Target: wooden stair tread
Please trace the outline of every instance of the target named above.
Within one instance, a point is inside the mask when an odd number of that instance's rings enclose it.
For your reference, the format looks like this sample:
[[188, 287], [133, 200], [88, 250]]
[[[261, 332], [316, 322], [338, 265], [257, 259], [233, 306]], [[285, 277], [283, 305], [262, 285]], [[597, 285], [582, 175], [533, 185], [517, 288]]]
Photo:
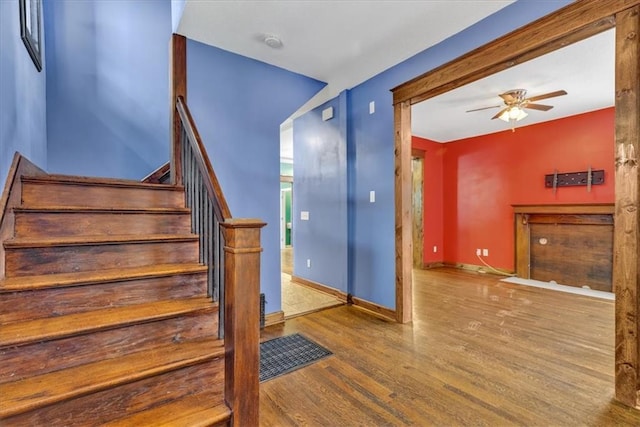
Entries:
[[119, 214], [123, 213], [128, 214], [183, 214], [192, 212], [189, 208], [175, 208], [159, 207], [147, 208], [125, 207], [115, 207], [111, 208], [105, 207], [68, 206], [48, 206], [46, 207], [19, 207], [13, 208], [14, 212], [19, 213], [56, 213], [60, 212], [69, 213], [98, 213]]
[[50, 174], [41, 176], [22, 176], [22, 182], [43, 183], [41, 184], [52, 183], [72, 184], [83, 185], [94, 185], [118, 187], [140, 188], [154, 190], [163, 190], [184, 191], [184, 187], [167, 184], [145, 183], [138, 181], [114, 178], [88, 177]]
[[179, 264], [160, 264], [145, 266], [69, 273], [47, 274], [31, 276], [20, 276], [0, 279], [0, 293], [51, 288], [78, 286], [100, 283], [117, 282], [146, 278], [159, 277], [206, 272], [208, 268], [205, 264], [181, 263]]
[[128, 243], [173, 242], [195, 241], [199, 240], [198, 235], [192, 234], [181, 235], [163, 234], [150, 234], [142, 235], [129, 234], [125, 235], [108, 235], [86, 236], [66, 236], [45, 238], [41, 237], [31, 238], [15, 238], [4, 242], [4, 248], [28, 248], [45, 247], [68, 246], [86, 246]]
[[129, 427], [148, 426], [152, 425], [156, 427], [173, 427], [178, 426], [201, 427], [214, 426], [229, 420], [231, 416], [231, 412], [228, 406], [223, 402], [217, 404], [208, 400], [204, 397], [200, 395], [191, 395], [184, 398], [165, 405], [160, 406], [134, 414], [128, 417], [104, 424], [103, 427]]
[[224, 356], [224, 345], [221, 340], [208, 339], [199, 341], [179, 343], [160, 347], [154, 351], [137, 353], [75, 367], [0, 385], [0, 419], [41, 407], [102, 390], [129, 383]]
[[53, 317], [42, 318], [5, 324], [0, 330], [0, 348], [4, 347], [60, 338], [139, 323], [159, 320], [203, 310], [212, 310], [217, 308], [217, 303], [212, 302], [208, 297], [198, 297], [180, 300], [158, 301], [149, 303], [107, 308], [85, 312]]

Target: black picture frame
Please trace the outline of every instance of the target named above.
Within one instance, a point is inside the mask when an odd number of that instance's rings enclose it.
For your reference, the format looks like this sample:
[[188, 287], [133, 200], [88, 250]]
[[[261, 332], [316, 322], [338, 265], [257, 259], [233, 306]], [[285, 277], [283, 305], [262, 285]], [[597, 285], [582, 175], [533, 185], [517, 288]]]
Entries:
[[29, 54], [33, 61], [38, 72], [42, 71], [42, 51], [41, 47], [42, 37], [42, 7], [41, 0], [19, 0], [20, 18], [21, 37]]

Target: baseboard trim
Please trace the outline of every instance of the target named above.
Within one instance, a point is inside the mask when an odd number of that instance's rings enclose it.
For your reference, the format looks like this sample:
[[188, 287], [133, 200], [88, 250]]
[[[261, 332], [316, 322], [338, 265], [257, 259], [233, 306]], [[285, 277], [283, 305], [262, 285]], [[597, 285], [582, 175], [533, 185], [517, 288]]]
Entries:
[[490, 274], [508, 276], [514, 276], [515, 272], [500, 268], [489, 268], [483, 265], [477, 265], [461, 263], [445, 263], [441, 266], [453, 268], [485, 274]]
[[349, 303], [358, 308], [366, 311], [390, 321], [395, 322], [397, 321], [396, 316], [396, 311], [391, 309], [369, 301], [352, 296], [349, 296]]
[[276, 312], [270, 313], [265, 315], [265, 327], [267, 327], [280, 324], [284, 324], [285, 320], [283, 311], [278, 311]]
[[348, 294], [339, 290], [317, 282], [296, 276], [291, 276], [291, 281], [296, 283], [307, 287], [330, 295], [336, 298], [345, 303], [349, 302], [348, 301]]
[[442, 262], [433, 262], [429, 263], [423, 263], [422, 268], [426, 270], [436, 268], [444, 267], [446, 265]]
[[310, 288], [330, 295], [357, 308], [364, 310], [370, 313], [394, 322], [396, 321], [396, 312], [394, 310], [348, 294], [339, 290], [311, 280], [306, 279], [296, 276], [292, 276], [291, 281]]

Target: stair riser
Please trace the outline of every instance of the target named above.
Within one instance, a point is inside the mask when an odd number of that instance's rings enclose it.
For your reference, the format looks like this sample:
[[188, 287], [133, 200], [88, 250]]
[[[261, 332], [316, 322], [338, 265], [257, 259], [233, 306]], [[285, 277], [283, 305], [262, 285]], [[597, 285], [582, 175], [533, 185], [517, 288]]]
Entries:
[[15, 238], [32, 238], [58, 236], [132, 235], [157, 234], [191, 234], [191, 219], [189, 213], [176, 214], [178, 213], [112, 213], [108, 212], [92, 213], [80, 212], [76, 213], [62, 212], [51, 213], [33, 212], [16, 212], [15, 219]]
[[1, 421], [2, 427], [27, 426], [65, 426], [69, 425], [88, 426], [99, 426], [108, 421], [126, 414], [132, 414], [170, 401], [194, 393], [207, 391], [213, 405], [222, 399], [223, 389], [223, 380], [224, 363], [222, 358], [211, 361], [106, 390], [63, 402], [59, 404], [17, 415]]
[[215, 306], [208, 310], [204, 310], [196, 313], [158, 321], [127, 326], [115, 329], [50, 341], [34, 343], [0, 350], [0, 384], [22, 378], [26, 378], [105, 359], [122, 356], [131, 353], [151, 350], [161, 345], [207, 338], [218, 338], [218, 311]]
[[64, 183], [55, 183], [23, 182], [22, 193], [23, 207], [74, 206], [113, 208], [148, 208], [157, 207], [180, 208], [185, 206], [183, 192], [169, 189], [155, 189], [123, 187], [86, 184]]
[[5, 259], [6, 277], [12, 277], [30, 275], [60, 273], [143, 266], [158, 264], [179, 263], [198, 263], [198, 241], [170, 241], [166, 242], [154, 242], [111, 244], [76, 246], [66, 246], [27, 248], [5, 248]]
[[110, 307], [114, 307], [144, 303], [160, 300], [170, 300], [200, 296], [205, 296], [207, 292], [207, 273], [200, 273], [141, 279], [118, 282], [102, 283], [80, 286], [56, 288], [0, 294], [0, 323], [6, 323], [24, 320], [57, 316], [88, 311]]

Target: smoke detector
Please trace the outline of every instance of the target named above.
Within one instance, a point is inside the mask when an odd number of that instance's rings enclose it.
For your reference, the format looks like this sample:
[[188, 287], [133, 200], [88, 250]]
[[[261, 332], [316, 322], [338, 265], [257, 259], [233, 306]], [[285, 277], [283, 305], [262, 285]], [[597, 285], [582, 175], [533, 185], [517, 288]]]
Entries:
[[263, 37], [263, 42], [268, 46], [274, 49], [280, 49], [283, 45], [281, 39], [277, 36], [273, 34], [264, 34]]

